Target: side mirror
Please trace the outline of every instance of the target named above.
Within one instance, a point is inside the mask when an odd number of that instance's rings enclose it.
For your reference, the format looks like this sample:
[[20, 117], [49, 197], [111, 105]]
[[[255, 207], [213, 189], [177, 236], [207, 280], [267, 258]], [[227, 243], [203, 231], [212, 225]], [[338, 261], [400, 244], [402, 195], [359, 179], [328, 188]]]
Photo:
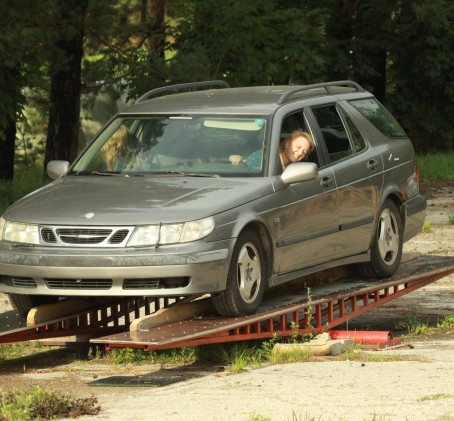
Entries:
[[317, 164], [310, 162], [299, 162], [288, 165], [282, 174], [281, 179], [283, 183], [287, 185], [300, 182], [312, 180], [317, 178], [319, 174]]
[[59, 178], [67, 172], [69, 168], [69, 162], [60, 160], [52, 160], [54, 161], [50, 161], [47, 165], [47, 173], [50, 178], [55, 180]]

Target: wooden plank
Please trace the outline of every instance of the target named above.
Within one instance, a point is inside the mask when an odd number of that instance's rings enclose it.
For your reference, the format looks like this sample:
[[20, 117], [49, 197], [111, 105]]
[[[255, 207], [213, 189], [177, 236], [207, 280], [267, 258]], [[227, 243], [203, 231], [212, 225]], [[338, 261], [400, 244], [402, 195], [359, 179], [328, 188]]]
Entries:
[[101, 305], [113, 301], [113, 297], [109, 298], [99, 299], [94, 300], [74, 299], [65, 299], [57, 302], [36, 307], [31, 309], [27, 315], [26, 326], [31, 327], [42, 323], [51, 321], [92, 309], [96, 309]]
[[184, 300], [176, 303], [166, 308], [163, 308], [152, 314], [134, 320], [130, 326], [130, 331], [135, 332], [147, 330], [151, 328], [158, 327], [167, 324], [175, 323], [181, 321], [190, 319], [204, 315], [214, 313], [214, 307], [211, 298], [205, 298], [189, 302]]

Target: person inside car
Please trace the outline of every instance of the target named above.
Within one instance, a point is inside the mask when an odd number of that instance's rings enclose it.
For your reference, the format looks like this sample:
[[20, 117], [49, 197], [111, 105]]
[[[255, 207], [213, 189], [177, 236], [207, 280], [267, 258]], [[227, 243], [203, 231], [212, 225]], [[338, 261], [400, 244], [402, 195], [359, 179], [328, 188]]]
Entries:
[[131, 158], [134, 151], [133, 145], [134, 147], [133, 137], [128, 128], [123, 125], [121, 125], [105, 144], [102, 148], [104, 153], [105, 164], [109, 172], [117, 172], [127, 168], [131, 169], [135, 163]]
[[[306, 158], [315, 146], [312, 136], [307, 132], [300, 130], [296, 130], [288, 137], [281, 142], [279, 146], [279, 154], [282, 171], [280, 173], [291, 163], [299, 162]], [[246, 158], [244, 158], [240, 155], [232, 155], [228, 158], [233, 165], [245, 164], [249, 167], [254, 168], [261, 168], [263, 150], [260, 149], [252, 153]]]

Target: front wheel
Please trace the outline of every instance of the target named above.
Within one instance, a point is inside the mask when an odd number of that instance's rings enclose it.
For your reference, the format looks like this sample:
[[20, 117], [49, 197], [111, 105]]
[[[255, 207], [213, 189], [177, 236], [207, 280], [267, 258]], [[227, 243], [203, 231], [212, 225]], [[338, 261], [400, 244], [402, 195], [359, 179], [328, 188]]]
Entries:
[[233, 252], [228, 274], [226, 290], [220, 293], [214, 294], [212, 298], [216, 310], [220, 315], [227, 316], [238, 316], [250, 314], [256, 311], [261, 302], [266, 286], [266, 281], [265, 256], [262, 245], [258, 236], [253, 230], [247, 230], [240, 235], [236, 244]]
[[383, 278], [392, 276], [397, 270], [401, 262], [403, 243], [403, 225], [402, 218], [397, 205], [391, 199], [387, 199], [384, 203], [381, 209], [371, 250], [371, 262], [360, 264], [361, 274], [368, 276], [374, 276]]
[[59, 296], [34, 295], [12, 294], [8, 294], [8, 297], [11, 304], [22, 316], [27, 316], [28, 312], [33, 308], [41, 305], [53, 303], [59, 300]]

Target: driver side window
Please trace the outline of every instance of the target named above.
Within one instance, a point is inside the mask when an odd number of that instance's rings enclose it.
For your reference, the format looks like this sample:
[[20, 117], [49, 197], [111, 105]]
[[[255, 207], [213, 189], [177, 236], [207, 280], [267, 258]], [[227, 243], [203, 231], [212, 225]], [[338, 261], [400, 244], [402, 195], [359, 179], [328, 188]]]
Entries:
[[[286, 139], [295, 131], [304, 131], [312, 135], [312, 134], [308, 128], [308, 126], [305, 122], [305, 118], [302, 112], [297, 112], [299, 113], [292, 114], [288, 116], [283, 120], [280, 135], [280, 143]], [[306, 158], [305, 161], [310, 162], [314, 162], [319, 166], [319, 162], [317, 151], [317, 145], [315, 142], [315, 147]]]

